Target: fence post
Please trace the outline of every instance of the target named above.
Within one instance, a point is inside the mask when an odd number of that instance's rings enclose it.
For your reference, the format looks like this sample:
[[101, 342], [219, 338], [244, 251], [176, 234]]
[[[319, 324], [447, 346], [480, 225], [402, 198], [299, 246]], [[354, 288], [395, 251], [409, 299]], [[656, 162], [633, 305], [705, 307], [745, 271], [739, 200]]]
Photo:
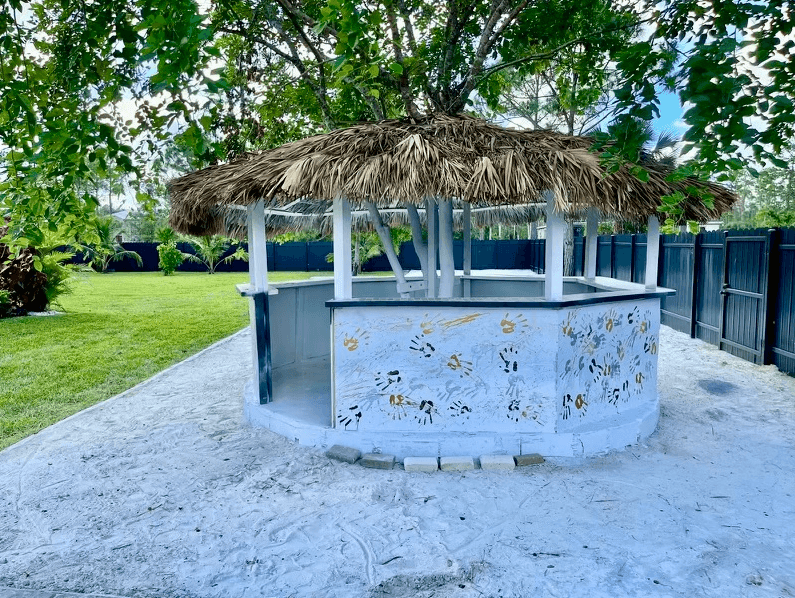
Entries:
[[611, 237], [610, 254], [610, 277], [615, 279], [615, 239], [616, 235], [612, 233]]
[[690, 326], [690, 334], [691, 338], [696, 338], [697, 314], [697, 302], [699, 286], [698, 281], [701, 269], [700, 265], [701, 257], [701, 246], [703, 238], [702, 233], [700, 232], [694, 236], [693, 255], [693, 274], [691, 290], [691, 303]]
[[630, 271], [630, 275], [629, 282], [635, 282], [634, 277], [635, 264], [636, 258], [635, 254], [636, 246], [636, 234], [630, 234], [630, 261], [629, 265]]
[[780, 229], [769, 229], [766, 233], [762, 288], [765, 295], [762, 305], [761, 336], [762, 364], [772, 364], [772, 349], [775, 342], [775, 334], [778, 280], [778, 266]]

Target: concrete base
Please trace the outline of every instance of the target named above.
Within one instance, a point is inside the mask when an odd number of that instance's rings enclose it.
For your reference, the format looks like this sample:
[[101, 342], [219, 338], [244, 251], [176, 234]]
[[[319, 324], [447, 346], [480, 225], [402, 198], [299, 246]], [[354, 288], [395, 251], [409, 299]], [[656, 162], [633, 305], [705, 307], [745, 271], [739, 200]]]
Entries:
[[659, 402], [622, 414], [619, 422], [600, 422], [598, 429], [582, 429], [561, 433], [523, 433], [483, 432], [469, 433], [420, 430], [415, 432], [355, 431], [331, 427], [330, 388], [330, 376], [328, 360], [319, 360], [309, 365], [303, 364], [300, 369], [280, 368], [274, 374], [274, 395], [280, 398], [271, 403], [261, 406], [254, 391], [253, 379], [246, 385], [244, 411], [245, 418], [252, 426], [265, 428], [303, 445], [324, 450], [337, 444], [355, 448], [364, 453], [386, 453], [401, 458], [408, 456], [440, 456], [498, 454], [520, 455], [538, 453], [546, 457], [577, 457], [594, 455], [622, 449], [636, 443], [652, 434], [656, 428], [659, 416]]

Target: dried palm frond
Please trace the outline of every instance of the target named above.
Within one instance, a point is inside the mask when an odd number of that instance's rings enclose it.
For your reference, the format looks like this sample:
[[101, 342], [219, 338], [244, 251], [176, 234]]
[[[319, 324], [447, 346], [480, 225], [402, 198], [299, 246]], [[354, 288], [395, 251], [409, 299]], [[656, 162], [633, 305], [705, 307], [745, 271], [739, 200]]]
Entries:
[[[371, 201], [384, 211], [424, 203], [426, 198], [441, 197], [470, 203], [475, 208], [521, 206], [539, 206], [544, 189], [554, 191], [557, 210], [570, 214], [582, 214], [587, 207], [596, 207], [606, 218], [641, 222], [657, 211], [661, 197], [680, 190], [686, 197], [683, 218], [702, 221], [713, 219], [731, 208], [737, 196], [720, 185], [690, 178], [673, 184], [665, 180], [670, 168], [659, 164], [643, 163], [649, 179], [644, 183], [630, 172], [630, 164], [614, 173], [605, 173], [591, 147], [593, 139], [542, 130], [520, 131], [504, 128], [467, 116], [430, 115], [421, 119], [391, 120], [361, 124], [289, 143], [275, 149], [244, 155], [230, 163], [207, 168], [178, 178], [169, 185], [172, 205], [171, 225], [179, 231], [194, 234], [230, 233], [227, 206], [247, 206], [263, 198], [268, 208], [297, 214], [298, 222], [313, 214], [324, 222], [334, 197], [346, 197], [358, 211]], [[711, 192], [715, 207], [709, 208], [692, 192], [693, 188]], [[304, 224], [289, 225], [291, 216], [277, 213], [288, 231]], [[406, 218], [397, 212], [386, 220]]]

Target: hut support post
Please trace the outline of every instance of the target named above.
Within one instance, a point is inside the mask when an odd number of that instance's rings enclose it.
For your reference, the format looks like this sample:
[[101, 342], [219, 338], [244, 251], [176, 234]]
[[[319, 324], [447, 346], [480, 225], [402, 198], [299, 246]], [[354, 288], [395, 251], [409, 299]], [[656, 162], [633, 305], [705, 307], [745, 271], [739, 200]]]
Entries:
[[409, 204], [407, 207], [407, 212], [409, 216], [412, 235], [412, 242], [416, 253], [420, 262], [420, 266], [424, 276], [427, 277], [428, 267], [428, 246], [423, 242], [422, 227], [418, 211], [416, 206]]
[[659, 219], [653, 215], [648, 218], [647, 243], [647, 253], [645, 279], [645, 286], [647, 290], [655, 290], [657, 286], [660, 237], [660, 226]]
[[333, 200], [333, 243], [334, 265], [334, 287], [335, 299], [347, 299], [352, 298], [352, 274], [351, 237], [351, 215], [349, 202], [345, 198], [337, 197]]
[[463, 297], [471, 297], [471, 282], [468, 278], [471, 274], [472, 254], [471, 221], [471, 204], [468, 202], [464, 202], [463, 207], [463, 273], [464, 277], [463, 284]]
[[[384, 225], [379, 212], [375, 204], [367, 201], [367, 205], [370, 217], [383, 246], [390, 265], [395, 275], [398, 286], [405, 285], [406, 280], [399, 260], [394, 248], [388, 227]], [[401, 293], [401, 297], [408, 297], [408, 293]]]
[[260, 404], [269, 403], [272, 399], [272, 381], [271, 348], [268, 293], [269, 295], [268, 280], [264, 202], [260, 201], [248, 207], [248, 232], [250, 261], [249, 265], [251, 296], [249, 311], [253, 338], [252, 344], [254, 367], [257, 374], [257, 387]]
[[452, 298], [454, 289], [455, 275], [453, 252], [453, 220], [452, 201], [449, 199], [439, 199], [439, 257], [441, 273], [441, 277], [439, 289], [439, 297], [444, 298]]
[[594, 280], [596, 275], [598, 235], [598, 221], [599, 223], [598, 211], [594, 208], [587, 209], [586, 224], [585, 255], [585, 278], [589, 280]]
[[543, 194], [546, 200], [546, 215], [547, 219], [546, 236], [545, 267], [545, 299], [550, 301], [563, 299], [563, 247], [566, 224], [563, 215], [555, 211], [555, 197], [552, 191], [547, 190]]
[[428, 236], [428, 266], [426, 286], [427, 292], [427, 297], [432, 298], [437, 297], [437, 251], [438, 247], [437, 236], [437, 222], [436, 201], [429, 198], [426, 202], [426, 216]]

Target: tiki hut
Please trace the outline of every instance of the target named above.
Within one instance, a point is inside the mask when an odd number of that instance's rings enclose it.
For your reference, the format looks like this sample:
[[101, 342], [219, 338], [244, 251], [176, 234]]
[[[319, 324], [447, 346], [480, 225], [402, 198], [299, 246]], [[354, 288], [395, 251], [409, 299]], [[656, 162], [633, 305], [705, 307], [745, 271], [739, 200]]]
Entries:
[[[514, 131], [466, 116], [431, 115], [424, 118], [365, 123], [298, 141], [183, 176], [170, 184], [173, 228], [189, 234], [249, 234], [251, 283], [240, 291], [251, 298], [256, 361], [255, 383], [246, 402], [247, 418], [312, 445], [338, 444], [416, 455], [419, 445], [436, 454], [461, 450], [535, 452], [552, 455], [581, 454], [622, 447], [652, 432], [657, 423], [656, 362], [660, 299], [673, 291], [657, 287], [660, 197], [676, 192], [684, 194], [683, 218], [701, 221], [712, 219], [731, 208], [735, 195], [717, 185], [690, 179], [667, 182], [668, 168], [649, 161], [607, 173], [591, 150], [592, 139], [542, 131]], [[543, 217], [547, 223], [544, 275], [482, 278], [471, 271], [470, 225], [476, 222], [525, 222]], [[307, 227], [334, 232], [334, 280], [268, 287], [265, 242], [268, 232]], [[599, 218], [648, 223], [644, 286], [596, 277], [596, 230]], [[372, 226], [381, 238], [395, 276], [391, 292], [386, 281], [351, 280], [351, 227]], [[563, 241], [566, 216], [587, 219], [584, 277], [563, 277]], [[423, 273], [421, 278], [407, 278], [390, 241], [388, 226], [408, 222]], [[453, 227], [464, 229], [463, 271], [455, 271], [453, 255]]]

